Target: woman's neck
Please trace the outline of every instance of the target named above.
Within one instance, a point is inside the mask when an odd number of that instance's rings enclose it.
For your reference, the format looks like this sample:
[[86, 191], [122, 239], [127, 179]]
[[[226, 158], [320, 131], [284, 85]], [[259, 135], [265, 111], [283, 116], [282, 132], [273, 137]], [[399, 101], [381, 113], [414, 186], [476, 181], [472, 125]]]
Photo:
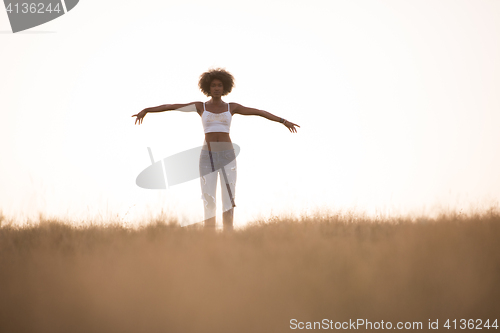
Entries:
[[219, 97], [212, 97], [210, 101], [209, 102], [214, 105], [219, 105], [223, 104], [222, 99]]

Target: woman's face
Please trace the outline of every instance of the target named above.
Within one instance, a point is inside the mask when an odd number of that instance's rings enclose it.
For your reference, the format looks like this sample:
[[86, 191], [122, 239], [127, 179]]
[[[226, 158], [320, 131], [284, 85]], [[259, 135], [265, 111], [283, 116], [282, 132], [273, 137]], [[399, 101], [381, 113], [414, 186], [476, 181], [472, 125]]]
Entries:
[[223, 86], [222, 81], [218, 79], [213, 79], [210, 85], [210, 93], [212, 97], [221, 97], [224, 90]]

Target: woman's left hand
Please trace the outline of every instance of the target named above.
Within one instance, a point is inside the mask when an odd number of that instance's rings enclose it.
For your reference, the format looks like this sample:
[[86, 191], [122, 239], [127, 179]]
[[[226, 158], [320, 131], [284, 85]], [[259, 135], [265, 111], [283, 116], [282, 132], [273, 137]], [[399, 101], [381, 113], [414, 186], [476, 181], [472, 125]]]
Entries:
[[283, 124], [290, 130], [290, 132], [294, 133], [294, 132], [296, 133], [297, 131], [295, 127], [295, 126], [300, 127], [300, 126], [289, 121], [285, 120]]

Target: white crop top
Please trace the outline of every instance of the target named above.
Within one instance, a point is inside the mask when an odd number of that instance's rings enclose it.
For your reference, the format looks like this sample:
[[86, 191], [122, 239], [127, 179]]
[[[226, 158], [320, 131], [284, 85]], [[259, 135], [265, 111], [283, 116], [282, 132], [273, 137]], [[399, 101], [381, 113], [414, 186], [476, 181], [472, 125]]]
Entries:
[[202, 122], [204, 129], [204, 133], [218, 132], [222, 132], [229, 133], [232, 116], [230, 112], [230, 107], [228, 102], [228, 111], [221, 113], [213, 113], [206, 110], [205, 106], [205, 102], [203, 103], [204, 109], [202, 116]]

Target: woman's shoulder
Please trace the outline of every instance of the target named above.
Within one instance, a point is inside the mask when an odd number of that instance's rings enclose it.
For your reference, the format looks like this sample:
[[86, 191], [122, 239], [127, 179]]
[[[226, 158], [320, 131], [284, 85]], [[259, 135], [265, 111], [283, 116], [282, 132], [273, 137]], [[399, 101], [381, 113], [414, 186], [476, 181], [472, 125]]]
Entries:
[[237, 107], [238, 104], [233, 102], [229, 102], [227, 103], [228, 105], [228, 109], [232, 117], [234, 115], [234, 111]]
[[189, 104], [193, 105], [194, 103], [197, 113], [201, 116], [204, 109], [203, 106], [203, 102], [199, 101], [196, 101]]
[[229, 106], [229, 108], [231, 115], [234, 115], [242, 106], [239, 104], [234, 102], [230, 102], [226, 104], [230, 105]]

